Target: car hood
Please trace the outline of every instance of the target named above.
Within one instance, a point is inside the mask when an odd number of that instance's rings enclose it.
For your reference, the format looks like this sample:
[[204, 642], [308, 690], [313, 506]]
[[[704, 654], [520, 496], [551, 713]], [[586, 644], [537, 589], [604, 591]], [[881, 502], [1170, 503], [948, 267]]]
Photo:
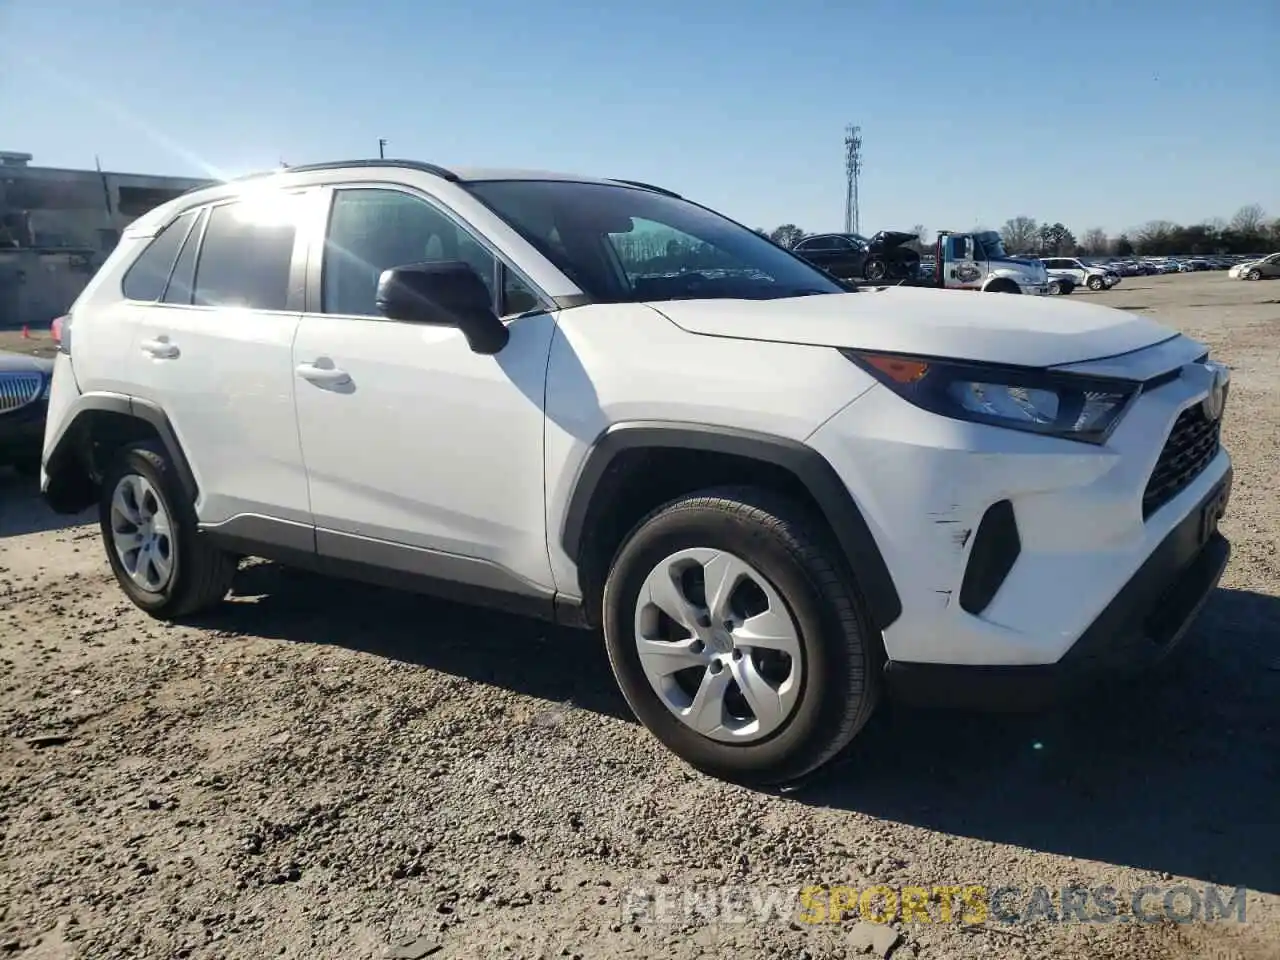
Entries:
[[881, 230], [868, 239], [868, 245], [873, 249], [884, 250], [893, 249], [918, 238], [918, 234], [899, 231], [887, 231]]
[[0, 373], [25, 372], [37, 372], [47, 375], [53, 370], [53, 363], [49, 360], [0, 350]]
[[707, 336], [908, 353], [1034, 367], [1083, 362], [1136, 350], [1176, 336], [1176, 332], [1145, 317], [1109, 307], [1070, 302], [1055, 298], [938, 290], [893, 285], [878, 291], [767, 300], [687, 300], [655, 302], [648, 304], [687, 332]]

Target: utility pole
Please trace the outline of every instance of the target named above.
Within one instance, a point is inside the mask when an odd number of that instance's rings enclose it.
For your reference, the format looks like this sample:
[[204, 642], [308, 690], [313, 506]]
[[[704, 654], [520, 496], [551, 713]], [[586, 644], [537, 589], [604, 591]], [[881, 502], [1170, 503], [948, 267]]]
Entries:
[[387, 144], [387, 139], [383, 138], [379, 138], [378, 142], [379, 148], [379, 155], [380, 159], [385, 159], [385, 148]]
[[846, 189], [845, 218], [845, 233], [860, 233], [859, 189], [859, 177], [862, 166], [861, 149], [863, 144], [859, 125], [846, 125], [844, 144], [845, 150]]

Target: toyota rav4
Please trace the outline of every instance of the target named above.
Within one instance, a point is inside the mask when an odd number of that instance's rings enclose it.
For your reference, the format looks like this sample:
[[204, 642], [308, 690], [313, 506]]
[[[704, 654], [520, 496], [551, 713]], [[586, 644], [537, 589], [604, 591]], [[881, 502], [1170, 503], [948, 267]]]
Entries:
[[450, 170], [410, 161], [362, 161], [298, 167], [197, 190], [137, 219], [64, 319], [43, 446], [42, 491], [54, 510], [69, 513], [97, 504], [107, 560], [130, 600], [156, 618], [179, 618], [219, 604], [242, 557], [254, 556], [600, 629], [622, 694], [638, 718], [679, 757], [714, 775], [756, 784], [792, 781], [830, 760], [861, 728], [884, 692], [918, 704], [1034, 706], [1090, 682], [1152, 663], [1173, 648], [1218, 580], [1230, 549], [1217, 528], [1230, 491], [1231, 461], [1218, 440], [1229, 375], [1197, 342], [1131, 312], [1036, 297], [959, 297], [947, 291], [901, 287], [855, 293], [750, 229], [666, 190], [640, 183], [527, 172]]

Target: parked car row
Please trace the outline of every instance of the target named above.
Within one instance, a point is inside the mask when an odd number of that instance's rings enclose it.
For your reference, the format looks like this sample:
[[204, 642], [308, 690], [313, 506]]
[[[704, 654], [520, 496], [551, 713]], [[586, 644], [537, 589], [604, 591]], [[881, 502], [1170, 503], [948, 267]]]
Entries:
[[1151, 257], [1124, 260], [1118, 259], [1107, 261], [1104, 265], [1123, 276], [1155, 275], [1175, 273], [1196, 272], [1207, 270], [1229, 270], [1240, 264], [1258, 259], [1256, 255], [1222, 255], [1216, 256]]

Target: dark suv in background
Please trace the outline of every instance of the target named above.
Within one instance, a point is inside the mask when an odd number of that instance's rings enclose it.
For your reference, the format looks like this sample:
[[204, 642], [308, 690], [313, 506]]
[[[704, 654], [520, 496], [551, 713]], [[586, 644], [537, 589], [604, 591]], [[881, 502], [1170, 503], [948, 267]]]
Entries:
[[857, 234], [839, 233], [816, 235], [801, 240], [793, 249], [796, 254], [835, 277], [844, 280], [863, 280], [874, 282], [913, 279], [917, 276], [921, 259], [919, 253], [904, 245], [917, 239], [919, 235], [898, 231], [879, 231], [869, 239]]

